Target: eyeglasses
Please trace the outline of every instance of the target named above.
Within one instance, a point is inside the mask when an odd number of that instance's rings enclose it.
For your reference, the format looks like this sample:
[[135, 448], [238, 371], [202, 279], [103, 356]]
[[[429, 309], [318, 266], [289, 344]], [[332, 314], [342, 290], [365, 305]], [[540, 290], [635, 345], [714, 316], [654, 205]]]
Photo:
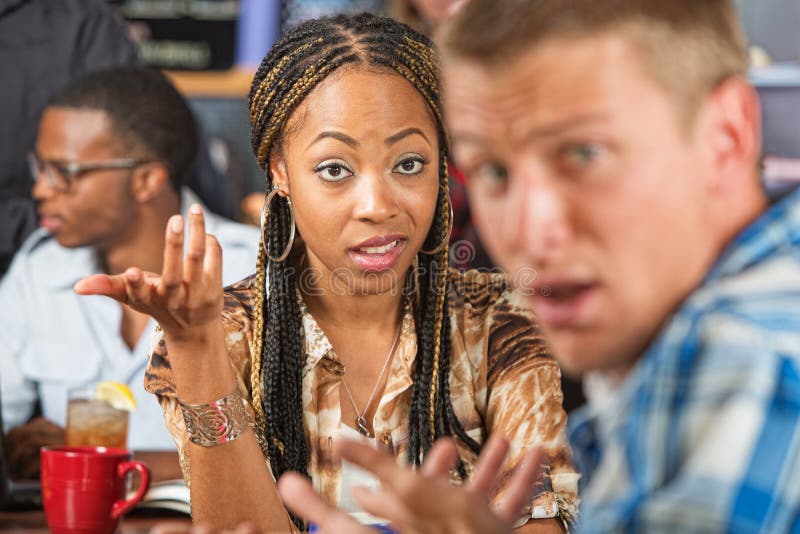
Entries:
[[35, 183], [43, 174], [46, 178], [48, 185], [54, 189], [63, 192], [68, 191], [73, 181], [81, 175], [90, 172], [101, 170], [133, 169], [152, 160], [126, 159], [114, 159], [102, 161], [90, 162], [60, 161], [44, 160], [35, 152], [28, 152], [28, 162], [32, 178]]

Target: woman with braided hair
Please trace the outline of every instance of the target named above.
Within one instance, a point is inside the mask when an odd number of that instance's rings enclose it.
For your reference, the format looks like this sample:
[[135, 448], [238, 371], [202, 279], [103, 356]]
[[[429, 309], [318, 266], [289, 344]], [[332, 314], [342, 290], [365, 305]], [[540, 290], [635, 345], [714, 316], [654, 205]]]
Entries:
[[[453, 436], [460, 456], [453, 478], [465, 478], [473, 471], [481, 445], [491, 432], [506, 436], [512, 445], [502, 472], [510, 472], [529, 448], [542, 447], [550, 462], [518, 522], [528, 529], [557, 532], [576, 510], [576, 479], [565, 438], [558, 370], [530, 314], [502, 275], [449, 271], [447, 243], [451, 221], [447, 183], [448, 139], [441, 120], [438, 64], [430, 41], [406, 26], [385, 18], [365, 14], [308, 21], [293, 29], [271, 49], [255, 75], [250, 96], [251, 140], [267, 184], [256, 274], [223, 291], [219, 278], [220, 247], [204, 233], [202, 209], [191, 211], [184, 260], [183, 221], [178, 215], [168, 222], [164, 272], [159, 276], [131, 268], [121, 276], [87, 278], [76, 287], [79, 292], [109, 295], [158, 318], [162, 334], [153, 350], [144, 386], [158, 396], [179, 449], [184, 476], [190, 482], [194, 520], [222, 527], [250, 519], [266, 531], [306, 527], [283, 507], [274, 481], [290, 470], [306, 475], [326, 500], [347, 510], [356, 510], [349, 488], [371, 482], [369, 476], [333, 458], [334, 442], [352, 436], [392, 453], [399, 460], [418, 466], [438, 437]], [[503, 482], [489, 496], [494, 503], [503, 501]]]

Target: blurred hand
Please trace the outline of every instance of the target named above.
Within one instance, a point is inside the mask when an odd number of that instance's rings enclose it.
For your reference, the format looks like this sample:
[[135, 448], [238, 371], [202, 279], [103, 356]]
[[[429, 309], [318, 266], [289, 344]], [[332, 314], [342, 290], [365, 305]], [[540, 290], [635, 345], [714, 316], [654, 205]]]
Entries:
[[175, 339], [191, 339], [199, 333], [204, 334], [212, 322], [220, 322], [223, 302], [222, 275], [222, 249], [214, 237], [206, 234], [202, 208], [198, 205], [193, 205], [190, 210], [189, 223], [189, 234], [185, 260], [183, 256], [184, 238], [184, 225], [183, 216], [173, 215], [167, 224], [162, 273], [158, 274], [143, 271], [135, 267], [128, 268], [124, 273], [116, 275], [97, 274], [80, 280], [75, 286], [76, 293], [84, 295], [105, 295], [155, 318], [168, 338]]
[[243, 523], [232, 529], [219, 530], [211, 527], [201, 525], [195, 526], [189, 525], [182, 523], [173, 523], [165, 522], [157, 525], [150, 530], [150, 534], [261, 534], [254, 524], [250, 523]]
[[56, 424], [42, 417], [37, 417], [28, 423], [11, 429], [5, 437], [5, 445], [8, 463], [11, 477], [15, 479], [34, 479], [39, 477], [40, 463], [40, 450], [41, 446], [63, 445], [65, 440], [64, 429]]
[[[364, 488], [353, 488], [353, 498], [367, 513], [387, 519], [395, 530], [404, 533], [509, 533], [539, 477], [542, 458], [538, 450], [529, 451], [514, 472], [503, 500], [495, 510], [489, 509], [488, 498], [509, 447], [504, 439], [494, 436], [485, 445], [472, 476], [462, 488], [449, 484], [449, 473], [459, 456], [452, 440], [440, 439], [434, 445], [418, 473], [397, 464], [394, 457], [365, 444], [344, 440], [336, 447], [341, 458], [373, 473], [381, 482], [381, 489], [375, 491]], [[319, 526], [322, 534], [341, 533], [369, 534], [375, 531], [359, 525], [346, 514], [324, 502], [315, 491], [308, 480], [296, 473], [288, 473], [281, 477], [278, 487], [284, 502], [292, 511]]]

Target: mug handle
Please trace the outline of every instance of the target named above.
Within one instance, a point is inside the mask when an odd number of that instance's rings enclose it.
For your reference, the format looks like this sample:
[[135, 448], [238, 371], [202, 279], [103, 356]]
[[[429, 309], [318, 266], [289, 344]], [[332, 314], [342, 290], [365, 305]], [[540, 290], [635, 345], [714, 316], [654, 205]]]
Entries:
[[119, 500], [114, 503], [112, 509], [112, 518], [117, 519], [124, 514], [131, 510], [144, 496], [149, 489], [150, 481], [150, 470], [144, 463], [136, 461], [128, 461], [119, 464], [117, 469], [119, 478], [124, 478], [127, 473], [133, 470], [138, 471], [141, 481], [139, 488], [134, 496], [126, 500]]

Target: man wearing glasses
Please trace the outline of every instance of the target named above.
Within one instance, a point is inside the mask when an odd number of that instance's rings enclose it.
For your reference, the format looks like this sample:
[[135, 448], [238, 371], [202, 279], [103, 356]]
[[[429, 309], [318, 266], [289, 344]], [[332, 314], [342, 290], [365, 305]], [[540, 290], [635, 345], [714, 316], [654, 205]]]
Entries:
[[[197, 199], [184, 185], [197, 153], [197, 133], [194, 118], [184, 100], [161, 74], [141, 68], [121, 68], [90, 74], [69, 84], [53, 99], [41, 118], [37, 140], [28, 157], [33, 179], [32, 188], [41, 227], [26, 240], [0, 285], [0, 366], [3, 419], [11, 430], [7, 443], [11, 465], [19, 467], [22, 474], [31, 475], [38, 462], [38, 445], [61, 438], [69, 389], [104, 379], [127, 383], [137, 398], [138, 409], [131, 414], [128, 445], [133, 450], [159, 450], [175, 448], [164, 427], [160, 407], [141, 387], [154, 322], [148, 317], [107, 299], [79, 297], [71, 290], [75, 282], [92, 273], [121, 273], [128, 265], [142, 265], [145, 271], [160, 272], [166, 222], [173, 213], [185, 213]], [[248, 275], [255, 263], [259, 230], [207, 214], [207, 224], [224, 249], [224, 283], [229, 283]], [[43, 416], [30, 421], [38, 402]]]
[[25, 151], [33, 142], [41, 112], [52, 96], [68, 81], [89, 72], [121, 65], [135, 65], [139, 63], [135, 46], [128, 37], [124, 25], [108, 2], [101, 0], [0, 0], [0, 78], [3, 82], [0, 86], [0, 209], [0, 278], [5, 273], [15, 252], [26, 238], [36, 227], [36, 214], [26, 177]]

